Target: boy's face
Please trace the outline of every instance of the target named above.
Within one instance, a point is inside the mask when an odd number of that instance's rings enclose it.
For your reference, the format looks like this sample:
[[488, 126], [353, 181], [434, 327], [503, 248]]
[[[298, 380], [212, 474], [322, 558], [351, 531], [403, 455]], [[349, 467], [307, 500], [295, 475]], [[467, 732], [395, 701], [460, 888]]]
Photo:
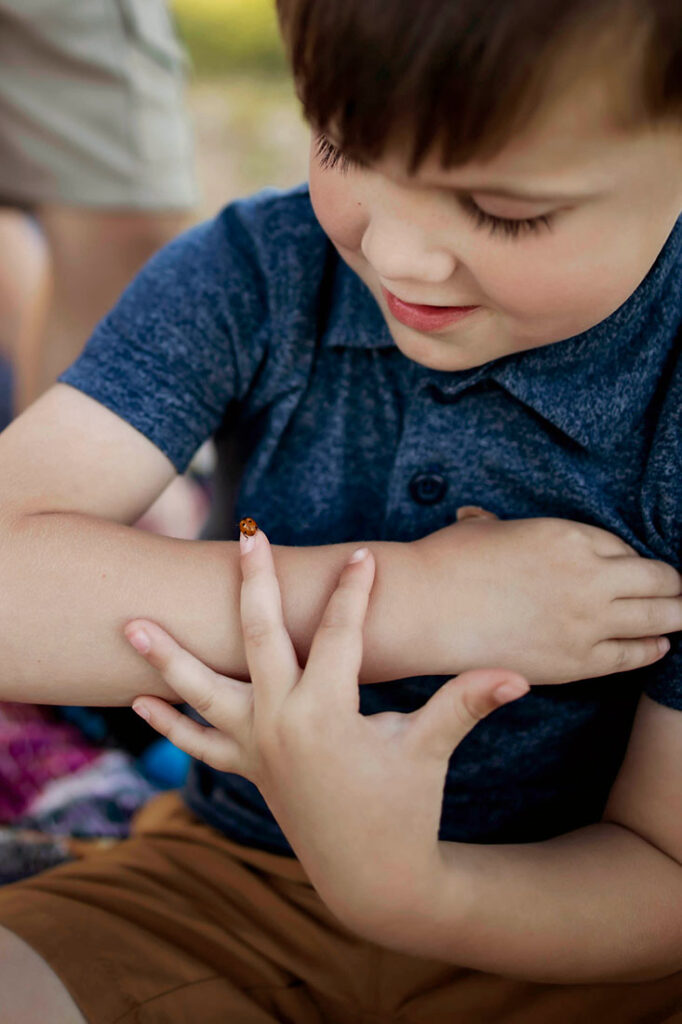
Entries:
[[[411, 359], [438, 370], [463, 370], [512, 353], [549, 344], [579, 334], [606, 318], [626, 300], [648, 273], [682, 209], [682, 131], [677, 127], [623, 131], [611, 126], [605, 86], [585, 81], [542, 113], [494, 158], [442, 170], [436, 157], [429, 157], [412, 177], [407, 172], [407, 159], [395, 150], [372, 166], [324, 167], [314, 137], [310, 163], [311, 196], [317, 218], [342, 257], [370, 289], [380, 307], [397, 346]], [[491, 224], [490, 217], [513, 223]], [[454, 307], [476, 307], [467, 312]]]

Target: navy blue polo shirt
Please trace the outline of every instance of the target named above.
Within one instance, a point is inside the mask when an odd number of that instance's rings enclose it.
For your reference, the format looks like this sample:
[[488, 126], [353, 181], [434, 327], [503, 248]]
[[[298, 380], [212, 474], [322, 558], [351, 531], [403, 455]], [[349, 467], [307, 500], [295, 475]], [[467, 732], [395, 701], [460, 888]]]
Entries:
[[[394, 344], [377, 305], [360, 279], [340, 260], [315, 219], [306, 186], [284, 193], [270, 190], [227, 207], [215, 220], [192, 229], [153, 258], [95, 332], [84, 353], [61, 379], [107, 406], [152, 440], [182, 473], [199, 444], [212, 435], [218, 447], [216, 498], [206, 537], [235, 539], [237, 519], [254, 515], [277, 545], [304, 545], [373, 540], [412, 541], [452, 522], [460, 505], [481, 504], [504, 518], [555, 516], [591, 523], [613, 531], [642, 553], [680, 565], [682, 510], [681, 458], [682, 370], [678, 343], [682, 316], [682, 218], [643, 283], [612, 316], [580, 336], [461, 372], [433, 371], [407, 359]], [[498, 710], [478, 725], [453, 754], [445, 787], [440, 837], [451, 841], [521, 842], [542, 840], [598, 820], [626, 747], [640, 693], [682, 711], [682, 655], [676, 641], [666, 661], [647, 670], [559, 686], [537, 686], [524, 698]], [[187, 783], [186, 798], [193, 811], [239, 842], [286, 854], [291, 850], [252, 783], [195, 763]], [[416, 709], [444, 679], [425, 677], [361, 686], [362, 712]]]

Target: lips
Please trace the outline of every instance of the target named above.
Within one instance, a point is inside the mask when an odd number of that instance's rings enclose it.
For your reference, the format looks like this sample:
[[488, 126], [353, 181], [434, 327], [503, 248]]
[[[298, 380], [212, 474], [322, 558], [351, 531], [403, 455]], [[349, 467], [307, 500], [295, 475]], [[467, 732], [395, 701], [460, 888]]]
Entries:
[[438, 306], [410, 303], [406, 302], [394, 295], [386, 289], [382, 288], [390, 312], [396, 319], [405, 325], [421, 331], [434, 331], [453, 324], [481, 307], [478, 306]]

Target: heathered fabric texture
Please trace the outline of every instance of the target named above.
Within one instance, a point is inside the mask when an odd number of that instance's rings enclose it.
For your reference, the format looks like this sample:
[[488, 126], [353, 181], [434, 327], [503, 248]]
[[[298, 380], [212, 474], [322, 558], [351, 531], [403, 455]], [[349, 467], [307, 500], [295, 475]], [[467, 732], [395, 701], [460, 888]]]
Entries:
[[[159, 446], [181, 472], [203, 439], [215, 434], [219, 451], [218, 494], [208, 536], [236, 539], [238, 518], [253, 515], [278, 545], [309, 545], [355, 540], [413, 540], [452, 522], [460, 504], [480, 504], [506, 518], [556, 516], [596, 524], [616, 533], [640, 552], [679, 565], [682, 518], [681, 444], [682, 380], [678, 340], [682, 316], [682, 218], [643, 283], [614, 315], [578, 337], [459, 373], [432, 371], [406, 359], [394, 345], [377, 305], [361, 281], [341, 262], [314, 218], [306, 187], [286, 193], [269, 191], [227, 207], [215, 220], [192, 230], [154, 257], [95, 333], [79, 361], [61, 377], [119, 414]], [[597, 820], [623, 756], [640, 693], [682, 711], [682, 653], [677, 642], [663, 663], [649, 670], [560, 686], [537, 686], [523, 699], [498, 710], [475, 728], [452, 757], [445, 791], [441, 836], [450, 841], [517, 842], [542, 840]], [[194, 811], [238, 841], [278, 852], [291, 852], [255, 787], [237, 776], [220, 774], [197, 762], [190, 775], [185, 796]], [[362, 711], [411, 710], [421, 705], [444, 679], [429, 677], [361, 687]], [[234, 476], [241, 475], [234, 507], [230, 507]]]

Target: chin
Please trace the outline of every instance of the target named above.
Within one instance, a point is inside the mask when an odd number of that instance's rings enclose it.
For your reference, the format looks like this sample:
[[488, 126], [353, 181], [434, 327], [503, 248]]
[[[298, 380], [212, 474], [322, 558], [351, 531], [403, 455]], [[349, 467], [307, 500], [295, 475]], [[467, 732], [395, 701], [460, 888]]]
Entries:
[[453, 342], [441, 341], [433, 339], [427, 339], [422, 336], [406, 338], [397, 333], [392, 334], [396, 345], [407, 358], [427, 368], [439, 371], [454, 372], [466, 370], [481, 365], [492, 357], [485, 355], [482, 359], [480, 351], [472, 352], [458, 348]]

